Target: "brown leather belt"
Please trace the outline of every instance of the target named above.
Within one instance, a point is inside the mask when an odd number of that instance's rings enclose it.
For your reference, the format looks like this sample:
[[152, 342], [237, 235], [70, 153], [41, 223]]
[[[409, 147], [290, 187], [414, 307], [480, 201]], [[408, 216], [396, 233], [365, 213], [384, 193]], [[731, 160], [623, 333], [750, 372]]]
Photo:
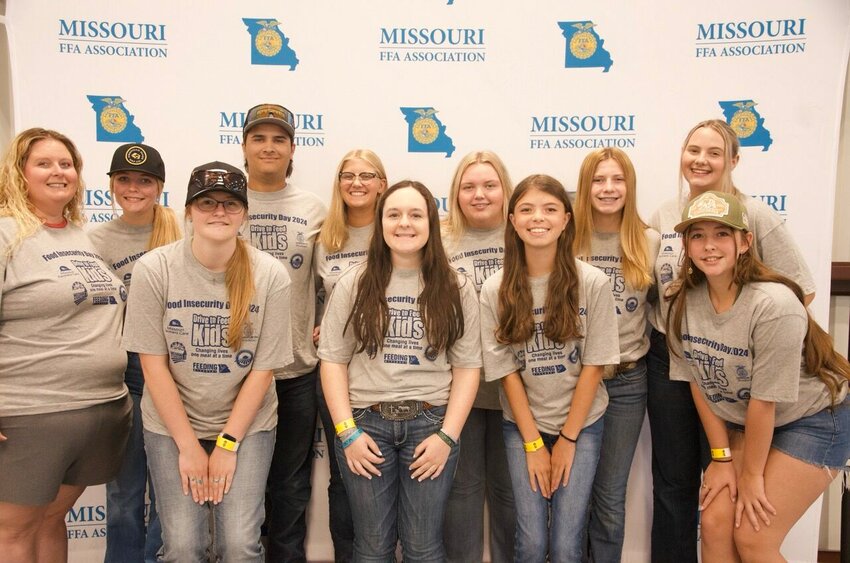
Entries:
[[610, 379], [617, 375], [634, 369], [638, 366], [638, 362], [633, 361], [631, 362], [624, 362], [617, 365], [606, 365], [603, 370], [603, 379]]
[[396, 421], [411, 420], [415, 418], [424, 411], [433, 407], [430, 403], [414, 400], [403, 400], [405, 401], [384, 402], [378, 403], [370, 406], [369, 409], [380, 414], [383, 419], [387, 420]]

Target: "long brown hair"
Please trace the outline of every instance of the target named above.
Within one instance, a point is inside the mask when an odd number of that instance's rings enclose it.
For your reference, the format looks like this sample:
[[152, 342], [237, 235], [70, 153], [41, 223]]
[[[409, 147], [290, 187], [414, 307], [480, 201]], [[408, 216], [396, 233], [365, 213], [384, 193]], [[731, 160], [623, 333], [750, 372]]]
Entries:
[[383, 212], [386, 200], [394, 192], [404, 188], [413, 188], [425, 199], [427, 209], [429, 237], [423, 249], [420, 270], [422, 290], [418, 298], [418, 305], [427, 340], [431, 346], [440, 352], [448, 349], [464, 334], [464, 318], [457, 273], [450, 267], [441, 241], [438, 211], [434, 197], [424, 185], [417, 181], [405, 180], [393, 185], [384, 192], [378, 202], [373, 233], [368, 252], [364, 270], [359, 279], [353, 307], [344, 327], [344, 331], [351, 327], [358, 345], [357, 354], [365, 350], [373, 359], [382, 345], [389, 326], [389, 310], [386, 300], [386, 291], [393, 269], [390, 250], [383, 237]]
[[[505, 344], [523, 342], [534, 334], [533, 304], [524, 244], [509, 220], [505, 232], [505, 252], [503, 277], [498, 296], [498, 307], [499, 323], [495, 334], [498, 341]], [[570, 220], [558, 239], [554, 270], [550, 274], [545, 302], [544, 335], [554, 341], [562, 343], [572, 339], [582, 338], [579, 315], [578, 278], [573, 248], [575, 233], [574, 221]], [[541, 174], [527, 177], [518, 184], [509, 201], [508, 214], [513, 215], [517, 204], [528, 191], [535, 189], [558, 198], [572, 219], [573, 210], [566, 191], [561, 183], [553, 177]]]
[[[803, 290], [797, 283], [767, 267], [754, 253], [752, 244], [747, 251], [739, 255], [734, 268], [732, 285], [742, 288], [747, 283], [763, 282], [778, 283], [789, 288], [805, 308], [807, 319], [807, 330], [803, 344], [803, 359], [806, 371], [818, 377], [826, 386], [830, 395], [831, 403], [834, 405], [842, 382], [839, 376], [850, 381], [850, 363], [834, 350], [832, 339], [814, 320], [805, 305]], [[686, 305], [688, 291], [697, 287], [703, 283], [707, 283], [705, 274], [694, 265], [687, 251], [687, 239], [690, 228], [683, 235], [684, 259], [680, 270], [678, 279], [671, 288], [671, 293], [665, 297], [669, 302], [667, 321], [667, 335], [668, 347], [674, 352], [673, 345], [680, 334]]]
[[18, 134], [11, 142], [0, 165], [0, 217], [13, 217], [18, 227], [18, 234], [16, 239], [6, 251], [10, 253], [26, 238], [32, 235], [43, 223], [36, 214], [29, 200], [27, 182], [24, 175], [24, 168], [34, 145], [41, 141], [51, 139], [62, 143], [70, 153], [73, 165], [78, 177], [76, 191], [73, 197], [64, 207], [63, 214], [68, 221], [77, 225], [82, 225], [84, 221], [83, 208], [85, 186], [82, 176], [83, 163], [79, 152], [73, 142], [66, 136], [56, 131], [40, 128], [30, 128]]
[[650, 273], [652, 266], [649, 262], [649, 253], [645, 233], [648, 226], [639, 216], [636, 204], [636, 174], [632, 163], [627, 154], [617, 147], [599, 149], [588, 154], [581, 165], [577, 190], [575, 223], [576, 233], [574, 249], [579, 257], [589, 257], [592, 236], [594, 230], [591, 193], [592, 181], [598, 166], [602, 161], [610, 159], [615, 161], [622, 169], [626, 187], [625, 205], [621, 211], [619, 237], [622, 250], [622, 271], [626, 281], [635, 289], [644, 289], [653, 282]]

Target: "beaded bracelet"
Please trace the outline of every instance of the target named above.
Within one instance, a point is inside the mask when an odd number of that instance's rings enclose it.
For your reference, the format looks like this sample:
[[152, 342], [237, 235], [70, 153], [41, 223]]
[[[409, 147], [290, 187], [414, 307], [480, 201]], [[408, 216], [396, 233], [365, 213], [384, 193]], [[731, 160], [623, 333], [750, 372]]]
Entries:
[[342, 442], [343, 449], [345, 449], [349, 446], [363, 433], [363, 429], [357, 428], [351, 435]]

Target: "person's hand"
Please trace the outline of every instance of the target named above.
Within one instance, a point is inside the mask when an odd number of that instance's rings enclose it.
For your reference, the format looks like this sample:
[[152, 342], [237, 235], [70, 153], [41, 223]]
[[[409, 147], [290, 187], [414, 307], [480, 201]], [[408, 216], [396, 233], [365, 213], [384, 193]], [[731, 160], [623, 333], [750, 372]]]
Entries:
[[1, 432], [0, 432], [0, 442], [6, 441], [7, 439], [7, 437]]
[[362, 432], [344, 451], [348, 467], [354, 473], [369, 479], [373, 476], [381, 476], [381, 471], [375, 466], [384, 462], [384, 459], [377, 445], [371, 437], [366, 432]]
[[703, 482], [700, 489], [699, 500], [699, 510], [705, 510], [716, 496], [722, 492], [724, 488], [728, 488], [730, 499], [733, 504], [736, 502], [737, 494], [737, 478], [732, 462], [720, 462], [714, 461], [709, 464], [703, 475]]
[[748, 474], [745, 470], [738, 480], [738, 499], [736, 504], [735, 521], [735, 528], [740, 527], [743, 514], [745, 514], [756, 532], [760, 531], [760, 521], [769, 527], [771, 523], [769, 514], [776, 516], [776, 510], [769, 501], [764, 490], [764, 476], [760, 474]]
[[552, 489], [550, 485], [551, 473], [551, 466], [550, 453], [545, 446], [533, 452], [526, 452], [527, 465], [531, 489], [535, 492], [540, 492], [543, 497], [551, 499]]
[[180, 473], [182, 486], [184, 495], [191, 494], [194, 501], [201, 504], [210, 499], [210, 495], [208, 473], [208, 464], [209, 458], [206, 452], [197, 441], [186, 451], [180, 451], [178, 459], [178, 466]]
[[315, 326], [312, 333], [312, 339], [314, 346], [317, 346], [318, 344], [319, 339], [320, 335], [320, 326]]
[[427, 478], [436, 479], [441, 474], [444, 469], [450, 453], [451, 447], [447, 444], [436, 434], [433, 434], [419, 443], [414, 452], [415, 461], [410, 466], [411, 474], [411, 478], [416, 479], [421, 482]]
[[214, 504], [218, 504], [223, 500], [223, 496], [228, 493], [231, 488], [236, 469], [237, 461], [237, 453], [216, 446], [210, 455], [208, 465], [208, 479], [210, 484], [211, 498]]
[[559, 486], [566, 487], [569, 481], [571, 469], [574, 459], [576, 451], [576, 444], [563, 439], [558, 439], [553, 447], [550, 458], [551, 472], [551, 476], [550, 481], [553, 492]]

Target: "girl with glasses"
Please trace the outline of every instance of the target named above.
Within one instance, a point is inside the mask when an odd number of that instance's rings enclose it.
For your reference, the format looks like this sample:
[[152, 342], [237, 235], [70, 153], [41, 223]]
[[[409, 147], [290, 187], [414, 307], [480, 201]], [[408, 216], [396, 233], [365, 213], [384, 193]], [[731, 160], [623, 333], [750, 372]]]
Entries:
[[[263, 548], [258, 538], [264, 517], [264, 496], [277, 423], [276, 402], [271, 371], [293, 361], [288, 316], [290, 279], [281, 263], [250, 246], [238, 234], [247, 217], [247, 184], [243, 173], [228, 164], [213, 162], [194, 169], [189, 180], [185, 216], [192, 225], [192, 237], [148, 252], [134, 267], [132, 299], [129, 304], [123, 345], [139, 355], [146, 382], [142, 403], [145, 445], [157, 499], [163, 541], [160, 562], [204, 561], [209, 552], [224, 561], [264, 561]], [[209, 513], [216, 513], [211, 537]]]
[[574, 258], [572, 246], [575, 235], [572, 208], [566, 192], [558, 180], [545, 175], [531, 175], [519, 183], [509, 201], [505, 247], [504, 268], [486, 280], [481, 292], [482, 342], [486, 378], [490, 381], [502, 380], [504, 416], [503, 430], [517, 516], [515, 562], [558, 563], [581, 561], [587, 510], [601, 445], [607, 394], [602, 379], [604, 366], [619, 363], [619, 350], [613, 299], [607, 276], [599, 270]]
[[[137, 260], [150, 250], [173, 242], [182, 237], [174, 212], [158, 203], [164, 189], [165, 167], [159, 152], [153, 147], [142, 144], [125, 144], [115, 150], [109, 172], [109, 188], [113, 204], [117, 203], [122, 210], [122, 216], [105, 223], [96, 224], [89, 232], [89, 236], [102, 258], [122, 281], [129, 293], [133, 268]], [[141, 403], [144, 381], [138, 355], [130, 351], [124, 379], [133, 401], [133, 425], [122, 468], [116, 479], [107, 483], [107, 534], [105, 563], [129, 561], [154, 562], [162, 543], [153, 487], [149, 488], [150, 508], [147, 530], [145, 523], [145, 492], [149, 480], [142, 432]]]
[[[355, 149], [345, 154], [341, 160], [335, 174], [329, 211], [318, 237], [315, 257], [313, 263], [317, 279], [322, 285], [319, 301], [326, 304], [336, 282], [345, 270], [365, 260], [374, 225], [375, 215], [378, 199], [387, 187], [386, 175], [382, 162], [373, 151], [366, 149]], [[334, 548], [335, 562], [347, 562], [352, 560], [354, 532], [349, 504], [332, 441], [334, 424], [325, 401], [320, 379], [317, 386], [319, 410], [328, 446], [330, 481], [328, 488], [330, 530]], [[321, 329], [317, 325], [314, 330], [314, 342], [318, 344]], [[321, 312], [317, 316], [317, 323], [321, 323]]]
[[481, 362], [477, 302], [473, 284], [449, 267], [440, 238], [438, 211], [432, 194], [420, 182], [404, 181], [391, 186], [380, 198], [366, 262], [346, 271], [337, 281], [324, 315], [319, 346], [322, 385], [337, 435], [334, 446], [351, 507], [354, 526], [354, 561], [393, 561], [396, 544], [400, 536], [405, 562], [445, 561], [442, 537], [444, 511], [457, 461], [457, 442], [476, 393]]

